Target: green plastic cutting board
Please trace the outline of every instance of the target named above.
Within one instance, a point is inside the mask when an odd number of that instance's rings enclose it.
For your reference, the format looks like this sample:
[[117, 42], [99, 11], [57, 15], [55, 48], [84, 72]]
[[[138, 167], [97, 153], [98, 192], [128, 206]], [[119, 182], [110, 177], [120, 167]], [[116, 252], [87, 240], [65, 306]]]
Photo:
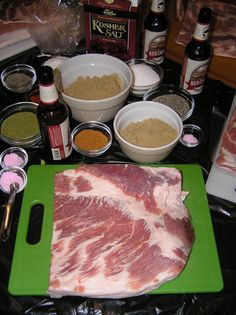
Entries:
[[[9, 292], [14, 295], [47, 295], [50, 260], [50, 246], [52, 234], [53, 217], [54, 177], [55, 173], [66, 169], [78, 167], [78, 165], [34, 165], [28, 168], [28, 182], [24, 192], [16, 239], [15, 247], [9, 282]], [[181, 170], [183, 175], [183, 189], [190, 192], [185, 201], [187, 207], [191, 214], [196, 235], [196, 239], [189, 259], [183, 272], [175, 279], [164, 284], [159, 288], [149, 293], [156, 294], [211, 292], [215, 292], [220, 291], [223, 287], [222, 276], [216, 246], [210, 214], [205, 189], [205, 185], [200, 167], [196, 165], [167, 165], [167, 167], [175, 167]], [[44, 205], [44, 214], [42, 227], [41, 240], [36, 244], [32, 245], [26, 242], [30, 213], [32, 206], [39, 203]]]

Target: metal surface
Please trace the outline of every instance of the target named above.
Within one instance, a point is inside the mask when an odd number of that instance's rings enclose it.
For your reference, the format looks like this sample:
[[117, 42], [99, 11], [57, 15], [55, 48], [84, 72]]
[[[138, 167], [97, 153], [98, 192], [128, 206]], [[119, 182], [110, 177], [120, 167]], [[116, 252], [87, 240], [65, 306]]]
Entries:
[[[52, 234], [53, 216], [53, 208], [54, 186], [53, 182], [55, 173], [66, 169], [78, 167], [78, 165], [33, 165], [28, 170], [28, 186], [25, 188], [21, 210], [10, 277], [8, 290], [12, 295], [47, 295], [50, 260], [50, 247]], [[218, 292], [223, 288], [223, 284], [210, 214], [205, 189], [201, 168], [196, 165], [184, 165], [161, 165], [159, 166], [175, 167], [181, 170], [183, 177], [183, 189], [190, 192], [187, 197], [185, 203], [191, 214], [196, 235], [196, 239], [188, 262], [184, 270], [177, 278], [166, 283], [158, 289], [150, 292], [154, 294], [205, 292]], [[41, 238], [39, 242], [34, 245], [27, 243], [28, 226], [31, 209], [35, 204], [42, 204], [44, 207], [44, 214], [41, 233]]]
[[2, 241], [6, 241], [9, 237], [11, 228], [12, 216], [14, 214], [12, 214], [14, 207], [15, 200], [16, 194], [19, 188], [19, 184], [17, 182], [13, 182], [10, 186], [10, 192], [8, 201], [6, 206], [5, 209], [4, 215], [0, 231], [0, 238]]

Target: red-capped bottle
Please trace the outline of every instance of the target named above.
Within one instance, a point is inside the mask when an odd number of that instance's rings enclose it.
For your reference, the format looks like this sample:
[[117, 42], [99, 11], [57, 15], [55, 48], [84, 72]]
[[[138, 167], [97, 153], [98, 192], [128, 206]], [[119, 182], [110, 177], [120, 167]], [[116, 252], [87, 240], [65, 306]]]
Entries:
[[72, 153], [72, 148], [70, 138], [70, 131], [69, 114], [67, 106], [62, 102], [60, 101], [57, 89], [54, 80], [53, 69], [48, 66], [41, 66], [38, 71], [39, 85], [39, 91], [40, 101], [39, 105], [37, 109], [37, 116], [41, 132], [42, 141], [47, 152], [48, 158], [51, 162], [57, 161], [57, 162], [65, 160]]
[[208, 35], [210, 26], [211, 14], [211, 9], [204, 7], [199, 10], [198, 19], [192, 39], [187, 45], [185, 49], [185, 54], [184, 61], [181, 74], [180, 82], [180, 86], [189, 92], [190, 94], [195, 95], [200, 94], [203, 90], [206, 76], [211, 55], [211, 46], [208, 41]]
[[163, 62], [164, 58], [167, 41], [168, 23], [166, 18], [164, 14], [165, 6], [165, 0], [153, 0], [151, 4], [151, 10], [145, 19], [144, 24], [144, 37], [143, 58], [145, 59], [154, 61], [159, 64]]

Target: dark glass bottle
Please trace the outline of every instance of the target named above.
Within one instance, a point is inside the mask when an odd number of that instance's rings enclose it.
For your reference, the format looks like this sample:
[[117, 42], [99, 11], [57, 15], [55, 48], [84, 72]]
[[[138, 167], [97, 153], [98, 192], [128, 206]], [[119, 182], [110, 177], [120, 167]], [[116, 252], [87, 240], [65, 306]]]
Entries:
[[191, 94], [195, 95], [201, 93], [204, 87], [204, 84], [208, 69], [208, 67], [211, 55], [211, 46], [208, 41], [208, 35], [210, 26], [211, 14], [211, 9], [204, 7], [199, 10], [198, 19], [192, 39], [187, 45], [185, 49], [185, 54], [184, 61], [182, 69], [180, 82], [180, 86], [186, 90]]
[[42, 139], [45, 149], [47, 153], [47, 157], [50, 162], [59, 162], [64, 160], [71, 154], [72, 148], [70, 138], [70, 129], [68, 109], [64, 103], [59, 100], [59, 96], [54, 82], [54, 77], [52, 68], [48, 66], [41, 66], [38, 71], [39, 85], [39, 91], [40, 101], [39, 105], [37, 109], [37, 116], [41, 132]]
[[159, 64], [163, 62], [164, 58], [167, 41], [168, 22], [164, 14], [165, 6], [165, 0], [153, 0], [151, 6], [151, 10], [145, 19], [144, 24], [144, 41], [143, 54], [143, 58], [149, 60], [153, 60]]

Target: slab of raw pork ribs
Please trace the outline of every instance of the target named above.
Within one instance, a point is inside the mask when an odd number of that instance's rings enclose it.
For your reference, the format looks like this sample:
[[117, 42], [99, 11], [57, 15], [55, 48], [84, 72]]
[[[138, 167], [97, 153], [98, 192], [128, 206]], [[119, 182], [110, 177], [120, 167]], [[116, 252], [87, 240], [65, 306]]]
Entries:
[[128, 164], [94, 164], [92, 165], [82, 165], [76, 169], [66, 170], [55, 175], [55, 192], [53, 234], [51, 248], [51, 262], [49, 288], [49, 294], [54, 297], [59, 297], [67, 295], [75, 295], [99, 298], [117, 298], [141, 295], [178, 276], [184, 268], [189, 256], [194, 240], [194, 232], [189, 213], [183, 202], [187, 193], [182, 190], [182, 177], [180, 171], [174, 168], [154, 167], [141, 166]]
[[233, 111], [225, 130], [224, 130], [220, 147], [219, 155], [216, 161], [217, 166], [218, 166], [230, 172], [235, 174], [236, 170], [236, 107]]

